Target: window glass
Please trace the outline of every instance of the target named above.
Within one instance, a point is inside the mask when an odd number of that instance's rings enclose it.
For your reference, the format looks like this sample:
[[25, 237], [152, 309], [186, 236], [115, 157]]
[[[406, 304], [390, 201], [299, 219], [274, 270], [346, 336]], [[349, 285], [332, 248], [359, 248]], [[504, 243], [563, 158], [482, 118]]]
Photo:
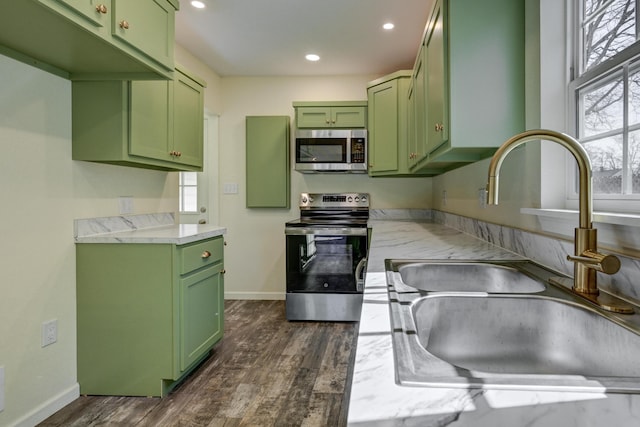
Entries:
[[584, 0], [583, 7], [582, 37], [583, 43], [583, 56], [584, 60], [582, 69], [586, 70], [605, 61], [634, 43], [636, 39], [635, 10], [635, 0]]
[[179, 179], [179, 204], [180, 212], [198, 212], [198, 201], [197, 172], [180, 172]]
[[588, 152], [593, 168], [593, 199], [630, 199], [640, 193], [640, 45], [637, 41], [636, 14], [638, 0], [575, 0], [576, 14], [577, 54], [573, 56], [578, 60], [578, 74], [570, 87], [575, 90], [576, 110], [576, 136]]

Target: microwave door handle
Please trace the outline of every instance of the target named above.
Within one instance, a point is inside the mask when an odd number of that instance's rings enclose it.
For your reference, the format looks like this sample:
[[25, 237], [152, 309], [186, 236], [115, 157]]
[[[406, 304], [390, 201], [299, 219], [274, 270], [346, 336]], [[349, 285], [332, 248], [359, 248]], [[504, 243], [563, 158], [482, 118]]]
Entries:
[[355, 272], [356, 284], [356, 288], [358, 292], [362, 292], [364, 289], [364, 275], [362, 274], [364, 269], [366, 265], [367, 260], [366, 258], [362, 258], [359, 262], [356, 268]]

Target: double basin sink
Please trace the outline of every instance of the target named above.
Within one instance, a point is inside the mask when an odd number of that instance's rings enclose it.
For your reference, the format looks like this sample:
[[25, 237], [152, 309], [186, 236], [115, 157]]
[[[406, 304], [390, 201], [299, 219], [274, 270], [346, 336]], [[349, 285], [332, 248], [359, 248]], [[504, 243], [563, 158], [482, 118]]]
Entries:
[[530, 261], [468, 261], [386, 260], [386, 272], [390, 305], [397, 382], [403, 385], [452, 387], [640, 393], [640, 315], [607, 313], [557, 285], [550, 284], [549, 279], [560, 274]]

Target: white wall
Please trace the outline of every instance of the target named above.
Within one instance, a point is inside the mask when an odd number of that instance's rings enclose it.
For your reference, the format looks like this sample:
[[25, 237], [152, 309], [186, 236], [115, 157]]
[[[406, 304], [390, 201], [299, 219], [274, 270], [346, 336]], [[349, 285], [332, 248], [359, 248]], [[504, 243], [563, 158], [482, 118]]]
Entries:
[[229, 228], [226, 238], [228, 245], [225, 250], [225, 285], [227, 298], [283, 298], [285, 290], [285, 246], [284, 223], [299, 216], [298, 199], [300, 192], [330, 192], [353, 191], [370, 193], [372, 208], [429, 208], [431, 199], [431, 182], [429, 178], [369, 178], [366, 174], [344, 175], [328, 175], [324, 174], [306, 175], [291, 171], [291, 209], [245, 209], [245, 115], [289, 115], [293, 126], [294, 111], [292, 105], [293, 101], [317, 101], [366, 100], [366, 83], [380, 76], [332, 76], [324, 77], [222, 78], [223, 110], [220, 120], [220, 183], [239, 183], [239, 194], [220, 194], [221, 224]]
[[[0, 171], [3, 183], [0, 187], [3, 208], [0, 219], [0, 365], [5, 367], [5, 409], [0, 414], [0, 425], [31, 425], [78, 395], [76, 368], [75, 252], [73, 237], [73, 222], [74, 218], [118, 215], [117, 196], [134, 196], [134, 213], [172, 212], [177, 210], [177, 174], [71, 161], [71, 82], [0, 55]], [[51, 319], [58, 319], [58, 341], [52, 345], [41, 348], [41, 323]]]
[[[542, 189], [553, 187], [564, 187], [564, 149], [551, 142], [529, 142], [512, 152], [504, 161], [500, 174], [500, 205], [484, 207], [478, 201], [478, 190], [487, 184], [489, 159], [454, 170], [433, 179], [433, 207], [440, 210], [499, 224], [536, 231], [541, 230], [536, 217], [520, 214], [520, 208], [560, 207], [552, 204], [559, 203], [558, 197], [552, 197]], [[526, 129], [547, 128], [566, 132], [565, 107], [566, 92], [565, 88], [566, 68], [564, 1], [552, 0], [526, 0], [525, 55], [525, 81]], [[447, 203], [443, 204], [441, 198], [442, 191], [447, 191]]]

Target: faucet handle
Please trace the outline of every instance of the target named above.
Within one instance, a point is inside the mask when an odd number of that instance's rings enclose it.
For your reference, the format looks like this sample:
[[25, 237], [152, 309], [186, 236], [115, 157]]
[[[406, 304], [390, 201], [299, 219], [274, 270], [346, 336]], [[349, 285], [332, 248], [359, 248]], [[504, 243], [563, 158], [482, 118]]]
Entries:
[[619, 259], [614, 255], [607, 255], [591, 250], [586, 250], [579, 256], [568, 255], [567, 258], [570, 261], [582, 263], [588, 267], [600, 272], [611, 275], [616, 273], [619, 271], [621, 264]]

